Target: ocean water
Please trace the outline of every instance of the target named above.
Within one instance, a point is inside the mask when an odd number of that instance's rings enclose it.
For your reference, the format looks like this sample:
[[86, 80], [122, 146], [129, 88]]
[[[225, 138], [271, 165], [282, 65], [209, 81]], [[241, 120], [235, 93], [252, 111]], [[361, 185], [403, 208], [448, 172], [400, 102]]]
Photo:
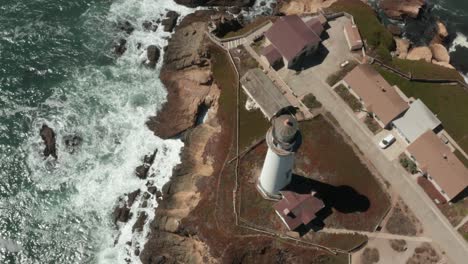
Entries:
[[468, 1], [460, 0], [426, 0], [429, 8], [425, 11], [419, 19], [413, 19], [409, 18], [404, 21], [395, 21], [388, 19], [382, 11], [378, 7], [379, 0], [367, 0], [376, 9], [384, 24], [393, 23], [399, 26], [403, 29], [403, 37], [408, 39], [417, 46], [422, 45], [427, 45], [432, 39], [435, 33], [435, 22], [440, 19], [448, 28], [449, 36], [444, 44], [449, 51], [451, 63], [465, 78], [468, 83]]
[[[149, 228], [146, 224], [142, 233], [132, 234], [131, 229], [137, 217], [117, 229], [112, 222], [112, 212], [120, 196], [138, 189], [145, 190], [147, 180], [141, 180], [134, 176], [134, 170], [145, 154], [159, 150], [155, 163], [150, 171], [152, 181], [159, 187], [168, 181], [174, 166], [180, 162], [179, 154], [183, 144], [178, 140], [162, 140], [154, 136], [144, 125], [148, 116], [155, 113], [165, 100], [166, 91], [158, 78], [161, 61], [155, 69], [147, 69], [141, 65], [146, 56], [145, 49], [150, 43], [163, 47], [169, 34], [160, 29], [155, 33], [145, 32], [141, 25], [144, 20], [157, 19], [169, 10], [174, 10], [184, 15], [194, 11], [167, 0], [1, 0], [0, 5], [0, 112], [0, 263], [125, 263], [126, 258], [135, 263], [140, 262], [133, 252], [135, 248], [143, 248]], [[43, 145], [38, 132], [43, 123], [56, 130], [59, 160], [42, 157]], [[127, 51], [120, 59], [112, 56], [112, 42], [121, 37], [127, 38]], [[74, 152], [66, 147], [63, 141], [67, 135], [79, 135], [84, 141]], [[138, 208], [138, 200], [132, 210], [134, 216], [144, 210], [152, 220], [157, 203], [153, 198], [148, 209]], [[134, 25], [135, 31], [129, 36], [118, 30], [116, 24], [128, 20]]]

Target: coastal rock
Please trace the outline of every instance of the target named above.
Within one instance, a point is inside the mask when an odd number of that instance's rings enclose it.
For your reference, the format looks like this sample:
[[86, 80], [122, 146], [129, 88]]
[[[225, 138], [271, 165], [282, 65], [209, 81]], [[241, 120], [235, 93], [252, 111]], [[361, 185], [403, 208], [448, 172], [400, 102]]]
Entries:
[[184, 5], [189, 7], [208, 6], [235, 6], [239, 7], [252, 6], [255, 2], [255, 0], [175, 0], [176, 3]]
[[428, 62], [431, 62], [432, 58], [432, 53], [430, 48], [425, 46], [420, 46], [422, 47], [416, 47], [410, 50], [407, 56], [407, 59], [410, 60], [424, 60]]
[[122, 22], [118, 24], [118, 28], [122, 31], [123, 31], [128, 34], [131, 34], [134, 30], [135, 29], [133, 25], [128, 21], [124, 21], [126, 22]]
[[450, 56], [448, 51], [443, 45], [439, 44], [436, 43], [436, 44], [429, 45], [433, 55], [433, 59], [437, 60], [436, 61], [448, 63], [450, 62]]
[[442, 62], [434, 60], [432, 60], [432, 63], [437, 65], [445, 67], [451, 69], [455, 69], [455, 67], [450, 64], [446, 62]]
[[148, 176], [149, 169], [153, 163], [158, 150], [156, 148], [155, 152], [150, 155], [145, 155], [143, 160], [143, 164], [139, 166], [135, 169], [135, 175], [141, 179], [146, 179]]
[[115, 44], [114, 42], [113, 50], [114, 48], [114, 53], [118, 56], [120, 56], [124, 54], [127, 49], [126, 46], [127, 41], [125, 39], [121, 38]]
[[205, 38], [205, 32], [208, 28], [206, 22], [194, 22], [187, 26], [180, 28], [172, 35], [167, 47], [167, 52], [164, 53], [164, 70], [179, 70], [194, 66], [207, 66], [208, 64], [209, 54], [206, 46], [203, 45]]
[[389, 24], [387, 27], [388, 30], [392, 35], [400, 37], [402, 35], [402, 31], [401, 28], [396, 25], [392, 24]]
[[168, 11], [166, 14], [166, 18], [162, 20], [161, 24], [163, 25], [165, 33], [166, 32], [172, 32], [175, 27], [177, 23], [178, 17], [180, 16], [177, 12], [173, 11]]
[[442, 21], [441, 22], [440, 20], [436, 22], [436, 30], [438, 35], [442, 40], [449, 36], [447, 29], [445, 25]]
[[145, 65], [151, 68], [154, 68], [156, 65], [159, 59], [160, 55], [160, 50], [157, 46], [153, 45], [149, 45], [147, 49], [147, 60], [145, 63]]
[[278, 1], [277, 12], [286, 15], [295, 15], [295, 14], [299, 15], [305, 13], [313, 13], [317, 12], [321, 9], [327, 8], [338, 0], [290, 0], [288, 1]]
[[158, 28], [157, 21], [153, 20], [151, 21], [144, 21], [142, 24], [142, 26], [145, 30], [154, 32], [157, 31]]
[[426, 0], [383, 0], [379, 2], [379, 6], [389, 18], [401, 20], [406, 17], [417, 18], [422, 10], [426, 4]]
[[137, 190], [132, 192], [127, 195], [127, 200], [126, 205], [129, 207], [131, 207], [135, 201], [136, 199], [139, 195], [141, 191], [139, 189]]
[[124, 206], [122, 207], [117, 207], [114, 209], [113, 216], [114, 224], [117, 224], [117, 222], [121, 222], [126, 223], [131, 217], [130, 209]]
[[40, 135], [45, 145], [45, 150], [44, 148], [43, 155], [46, 157], [51, 156], [57, 159], [56, 142], [55, 132], [49, 127], [45, 124], [44, 123], [40, 130]]
[[218, 37], [222, 37], [226, 35], [227, 33], [241, 29], [243, 27], [241, 23], [239, 22], [238, 18], [231, 16], [226, 16], [222, 15], [213, 20], [212, 23], [214, 27], [214, 29], [212, 32]]
[[410, 47], [410, 43], [409, 40], [400, 38], [395, 38], [396, 48], [396, 55], [401, 59], [406, 59], [407, 55], [408, 55], [408, 51]]
[[147, 213], [143, 211], [138, 214], [138, 216], [137, 221], [135, 223], [132, 228], [132, 232], [139, 232], [143, 231], [143, 227], [148, 217]]

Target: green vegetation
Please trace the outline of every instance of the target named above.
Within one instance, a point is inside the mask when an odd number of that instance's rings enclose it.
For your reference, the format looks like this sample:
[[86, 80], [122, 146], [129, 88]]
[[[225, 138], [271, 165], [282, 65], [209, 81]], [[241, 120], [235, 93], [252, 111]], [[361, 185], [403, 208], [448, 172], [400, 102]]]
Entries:
[[333, 86], [344, 78], [346, 75], [348, 73], [355, 68], [358, 64], [356, 61], [349, 61], [348, 65], [347, 65], [336, 72], [327, 77], [326, 82], [331, 86]]
[[311, 110], [313, 109], [320, 108], [322, 105], [316, 98], [313, 94], [306, 94], [308, 95], [304, 96], [303, 100], [302, 100], [304, 104], [305, 105]]
[[362, 108], [363, 107], [361, 102], [354, 96], [350, 93], [349, 89], [344, 86], [344, 85], [341, 84], [334, 89], [337, 94], [343, 99], [354, 112], [359, 112]]
[[215, 46], [210, 46], [210, 55], [211, 53], [213, 63], [211, 69], [213, 73], [213, 76], [217, 84], [222, 91], [219, 100], [220, 109], [225, 113], [231, 114], [236, 112], [236, 96], [237, 86], [236, 88], [237, 81], [237, 77], [234, 70], [232, 65], [226, 53], [220, 48]]
[[260, 16], [259, 18], [250, 23], [246, 25], [242, 28], [236, 31], [232, 31], [227, 33], [226, 35], [222, 37], [224, 39], [239, 36], [248, 33], [248, 32], [266, 24], [269, 19], [270, 21], [270, 17], [268, 17]]
[[374, 118], [368, 115], [366, 115], [364, 122], [368, 129], [374, 134], [376, 134], [382, 130], [381, 126], [380, 126]]
[[466, 159], [464, 155], [458, 150], [454, 151], [455, 156], [457, 156], [457, 157], [465, 166], [466, 167], [468, 168], [468, 159]]
[[402, 167], [410, 173], [413, 174], [417, 173], [418, 171], [416, 164], [410, 159], [405, 155], [403, 154], [401, 155], [400, 156], [399, 161]]
[[421, 99], [441, 121], [444, 127], [451, 136], [461, 147], [464, 151], [468, 151], [468, 106], [468, 94], [460, 85], [449, 85], [412, 82], [401, 77], [380, 67], [375, 67], [385, 79], [392, 85], [397, 85], [407, 96]]
[[264, 138], [267, 131], [270, 125], [266, 118], [260, 110], [247, 111], [245, 105], [247, 100], [247, 96], [242, 90], [240, 94], [239, 113], [239, 127], [239, 150], [242, 151], [258, 140]]
[[411, 73], [413, 78], [436, 79], [445, 79], [458, 80], [463, 81], [463, 77], [455, 70], [427, 62], [423, 60], [414, 61], [396, 58], [393, 58], [391, 64], [396, 68], [407, 74]]
[[390, 55], [390, 51], [395, 49], [393, 37], [389, 31], [380, 22], [376, 15], [374, 10], [368, 5], [359, 0], [339, 0], [328, 8], [333, 12], [339, 12], [343, 11], [352, 15], [359, 29], [361, 35], [371, 50], [377, 49], [377, 54], [382, 59], [386, 59]]

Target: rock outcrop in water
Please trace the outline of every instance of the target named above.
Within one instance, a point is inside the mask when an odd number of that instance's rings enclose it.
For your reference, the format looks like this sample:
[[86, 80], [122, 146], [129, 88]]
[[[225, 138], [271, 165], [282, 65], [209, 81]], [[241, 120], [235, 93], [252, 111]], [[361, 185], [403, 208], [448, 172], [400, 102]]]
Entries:
[[55, 133], [52, 128], [49, 127], [45, 124], [44, 123], [40, 130], [40, 135], [45, 145], [45, 150], [44, 148], [43, 155], [46, 157], [51, 156], [57, 159], [56, 140]]
[[154, 68], [156, 65], [160, 57], [160, 49], [155, 45], [151, 45], [147, 47], [147, 60], [145, 63], [145, 65], [151, 68]]
[[417, 18], [422, 10], [426, 5], [426, 0], [382, 0], [379, 4], [380, 7], [389, 18], [396, 19], [400, 20], [406, 17]]
[[146, 179], [148, 176], [149, 169], [153, 163], [158, 152], [157, 148], [153, 153], [149, 155], [145, 155], [143, 160], [143, 164], [137, 167], [135, 171], [136, 176], [140, 178], [141, 179]]
[[208, 6], [232, 6], [245, 7], [252, 6], [255, 2], [255, 0], [175, 0], [176, 3], [184, 5], [189, 7]]
[[162, 20], [161, 24], [163, 25], [165, 33], [166, 32], [172, 32], [174, 29], [177, 23], [178, 17], [180, 16], [177, 12], [173, 11], [169, 11], [166, 15], [166, 18]]

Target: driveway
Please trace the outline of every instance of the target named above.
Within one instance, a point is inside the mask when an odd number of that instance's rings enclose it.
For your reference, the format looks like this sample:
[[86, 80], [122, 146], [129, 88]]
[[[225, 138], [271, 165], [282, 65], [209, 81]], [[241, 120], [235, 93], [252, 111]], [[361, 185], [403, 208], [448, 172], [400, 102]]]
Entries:
[[403, 153], [407, 146], [407, 145], [404, 141], [398, 134], [398, 133], [395, 129], [389, 130], [384, 129], [381, 131], [373, 137], [373, 141], [376, 146], [378, 146], [379, 142], [388, 135], [391, 134], [396, 138], [396, 141], [391, 145], [385, 149], [381, 149], [382, 153], [386, 156], [389, 161], [398, 160], [398, 156], [402, 153]]

